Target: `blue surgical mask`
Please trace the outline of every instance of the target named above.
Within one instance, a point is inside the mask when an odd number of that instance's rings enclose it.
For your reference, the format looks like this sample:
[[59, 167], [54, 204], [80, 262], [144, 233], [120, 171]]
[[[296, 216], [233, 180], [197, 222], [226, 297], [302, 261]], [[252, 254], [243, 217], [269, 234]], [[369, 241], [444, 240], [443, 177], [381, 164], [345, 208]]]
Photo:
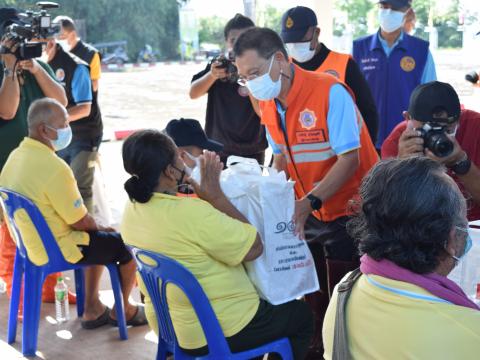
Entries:
[[252, 95], [252, 96], [261, 101], [266, 101], [271, 100], [275, 98], [280, 94], [281, 88], [281, 74], [276, 82], [271, 79], [270, 74], [274, 59], [274, 55], [272, 55], [272, 59], [269, 66], [268, 71], [264, 74], [254, 79], [246, 81], [246, 86]]
[[72, 130], [70, 126], [68, 126], [64, 128], [59, 128], [59, 129], [46, 125], [49, 128], [57, 132], [57, 139], [54, 140], [50, 139], [50, 141], [55, 151], [59, 151], [66, 148], [70, 143], [72, 139]]
[[379, 9], [378, 18], [380, 25], [381, 29], [388, 33], [394, 32], [403, 26], [405, 14], [403, 12], [390, 9]]
[[464, 258], [466, 254], [470, 251], [473, 245], [472, 239], [471, 238], [468, 232], [468, 228], [465, 228], [457, 226], [455, 227], [459, 230], [467, 233], [467, 237], [465, 241], [464, 251], [463, 251], [462, 255], [458, 256], [452, 256], [452, 258], [456, 260], [458, 262], [463, 258]]

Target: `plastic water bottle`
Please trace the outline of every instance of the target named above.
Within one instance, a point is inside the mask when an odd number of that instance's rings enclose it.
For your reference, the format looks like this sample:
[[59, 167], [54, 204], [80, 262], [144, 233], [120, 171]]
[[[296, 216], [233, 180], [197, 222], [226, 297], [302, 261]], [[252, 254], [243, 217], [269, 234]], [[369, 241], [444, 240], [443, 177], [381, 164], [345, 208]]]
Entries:
[[69, 311], [68, 292], [68, 288], [63, 279], [63, 277], [59, 277], [57, 280], [57, 283], [54, 289], [55, 295], [56, 322], [61, 323], [69, 320]]
[[0, 278], [0, 294], [5, 293], [7, 289], [6, 288], [6, 284], [4, 280]]

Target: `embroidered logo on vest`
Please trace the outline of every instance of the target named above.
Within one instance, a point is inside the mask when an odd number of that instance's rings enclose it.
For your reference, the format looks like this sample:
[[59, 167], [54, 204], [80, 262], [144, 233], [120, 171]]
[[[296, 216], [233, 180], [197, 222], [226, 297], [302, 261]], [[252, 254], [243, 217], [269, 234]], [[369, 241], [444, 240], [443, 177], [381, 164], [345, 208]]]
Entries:
[[287, 17], [287, 19], [285, 25], [289, 30], [292, 26], [293, 28], [294, 22], [291, 17]]
[[338, 79], [339, 77], [340, 79], [339, 73], [335, 70], [331, 69], [327, 69], [329, 70], [323, 71], [326, 73], [332, 75]]
[[313, 129], [316, 125], [317, 119], [314, 111], [307, 109], [306, 109], [301, 112], [300, 111], [299, 120], [302, 127], [303, 128], [307, 130]]
[[415, 60], [411, 57], [410, 56], [406, 56], [401, 59], [400, 64], [401, 68], [406, 72], [410, 72], [414, 70], [416, 65], [416, 64]]
[[65, 78], [65, 73], [64, 69], [60, 68], [58, 68], [55, 73], [55, 76], [58, 81], [62, 82]]

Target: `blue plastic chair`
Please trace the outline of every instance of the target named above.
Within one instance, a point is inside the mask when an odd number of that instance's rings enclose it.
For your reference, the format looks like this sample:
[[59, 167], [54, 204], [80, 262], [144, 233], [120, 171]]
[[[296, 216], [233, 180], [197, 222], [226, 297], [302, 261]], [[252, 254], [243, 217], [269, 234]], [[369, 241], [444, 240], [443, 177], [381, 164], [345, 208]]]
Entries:
[[[31, 201], [22, 195], [13, 191], [0, 187], [0, 201], [17, 245], [12, 286], [12, 295], [10, 303], [7, 338], [9, 344], [15, 342], [17, 326], [17, 317], [21, 292], [22, 279], [24, 275], [24, 294], [22, 340], [22, 353], [26, 356], [32, 356], [36, 354], [43, 282], [46, 277], [52, 273], [70, 270], [74, 270], [77, 299], [77, 313], [80, 318], [84, 311], [84, 274], [83, 269], [86, 265], [73, 264], [66, 261], [48, 225], [36, 205]], [[24, 209], [29, 216], [41, 239], [48, 255], [48, 262], [40, 267], [29, 261], [22, 237], [14, 218], [15, 211]], [[115, 307], [119, 325], [120, 338], [124, 340], [128, 339], [119, 274], [116, 264], [110, 264], [106, 266], [109, 270], [115, 301]]]
[[[286, 337], [251, 350], [235, 353], [231, 352], [217, 318], [205, 293], [197, 280], [188, 269], [176, 261], [163, 255], [133, 247], [129, 247], [133, 253], [140, 273], [154, 306], [159, 326], [159, 338], [157, 360], [165, 360], [168, 353], [174, 354], [175, 360], [210, 359], [234, 360], [249, 359], [269, 353], [279, 353], [283, 359], [293, 359], [290, 343]], [[174, 284], [180, 288], [188, 298], [196, 313], [206, 338], [209, 349], [209, 355], [197, 357], [186, 354], [179, 347], [169, 313], [166, 295], [166, 286], [170, 283]], [[148, 264], [150, 259], [154, 261], [155, 265]]]

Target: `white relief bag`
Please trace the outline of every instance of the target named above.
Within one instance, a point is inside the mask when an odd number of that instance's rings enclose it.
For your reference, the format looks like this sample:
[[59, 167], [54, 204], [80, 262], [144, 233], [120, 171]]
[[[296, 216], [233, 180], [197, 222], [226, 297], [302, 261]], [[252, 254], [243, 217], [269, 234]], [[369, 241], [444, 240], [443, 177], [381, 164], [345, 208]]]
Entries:
[[306, 243], [293, 234], [294, 226], [292, 220], [295, 205], [294, 196], [294, 183], [287, 180], [284, 172], [278, 172], [273, 169], [268, 169], [268, 174], [264, 175], [261, 168], [256, 160], [238, 157], [230, 156], [227, 161], [228, 168], [222, 172], [220, 180], [222, 190], [232, 203], [257, 229], [263, 241], [264, 251], [262, 255], [254, 261], [245, 263], [248, 275], [262, 298], [275, 305], [282, 304], [319, 289], [319, 284], [312, 255]]

